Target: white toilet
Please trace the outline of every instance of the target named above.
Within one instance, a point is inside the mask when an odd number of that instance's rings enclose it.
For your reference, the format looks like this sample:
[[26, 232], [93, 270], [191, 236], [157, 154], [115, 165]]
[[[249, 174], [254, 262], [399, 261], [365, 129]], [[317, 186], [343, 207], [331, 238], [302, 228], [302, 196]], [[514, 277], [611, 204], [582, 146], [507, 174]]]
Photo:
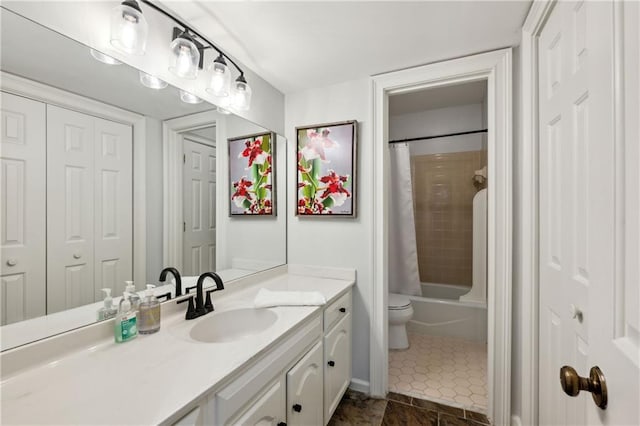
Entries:
[[407, 349], [409, 345], [408, 337], [406, 327], [407, 322], [412, 318], [414, 312], [409, 297], [399, 294], [389, 293], [388, 304], [389, 329], [388, 338], [389, 349]]

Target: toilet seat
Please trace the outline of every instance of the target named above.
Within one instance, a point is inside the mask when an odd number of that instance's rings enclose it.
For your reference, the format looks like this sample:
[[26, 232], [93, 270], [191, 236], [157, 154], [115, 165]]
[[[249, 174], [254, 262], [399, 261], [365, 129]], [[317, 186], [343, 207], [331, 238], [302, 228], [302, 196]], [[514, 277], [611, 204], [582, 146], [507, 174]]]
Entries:
[[411, 301], [407, 296], [399, 294], [389, 293], [388, 304], [388, 310], [401, 310], [406, 309], [411, 306]]

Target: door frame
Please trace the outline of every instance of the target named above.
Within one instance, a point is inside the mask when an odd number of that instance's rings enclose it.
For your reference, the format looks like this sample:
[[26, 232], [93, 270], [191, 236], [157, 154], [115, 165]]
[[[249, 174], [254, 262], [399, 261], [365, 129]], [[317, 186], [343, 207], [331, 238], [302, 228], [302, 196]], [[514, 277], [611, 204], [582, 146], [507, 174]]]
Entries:
[[2, 90], [9, 93], [96, 117], [132, 126], [133, 136], [133, 210], [132, 214], [133, 236], [133, 254], [132, 265], [134, 283], [146, 283], [146, 155], [146, 132], [145, 117], [139, 114], [110, 105], [6, 72], [0, 70], [0, 80], [2, 80]]
[[512, 215], [512, 50], [508, 48], [381, 75], [373, 77], [372, 85], [374, 136], [374, 185], [376, 189], [372, 205], [373, 218], [371, 231], [374, 237], [372, 254], [373, 278], [370, 337], [370, 392], [373, 396], [384, 397], [388, 390], [388, 317], [387, 306], [388, 284], [388, 214], [389, 156], [387, 147], [388, 137], [388, 98], [390, 94], [407, 93], [427, 88], [451, 85], [486, 79], [488, 86], [488, 170], [490, 178], [488, 182], [488, 336], [488, 380], [489, 398], [488, 413], [494, 424], [510, 424], [511, 382], [511, 341]]
[[[218, 115], [212, 111], [206, 111], [172, 119], [162, 121], [163, 165], [163, 263], [164, 267], [171, 266], [181, 270], [183, 265], [183, 143], [182, 133], [216, 125], [216, 152], [219, 139], [223, 130]], [[221, 169], [221, 159], [216, 154], [216, 171]], [[218, 239], [219, 219], [217, 214], [216, 219], [216, 247]], [[216, 191], [216, 204], [221, 206], [220, 191]], [[219, 261], [218, 251], [216, 248], [216, 265]]]

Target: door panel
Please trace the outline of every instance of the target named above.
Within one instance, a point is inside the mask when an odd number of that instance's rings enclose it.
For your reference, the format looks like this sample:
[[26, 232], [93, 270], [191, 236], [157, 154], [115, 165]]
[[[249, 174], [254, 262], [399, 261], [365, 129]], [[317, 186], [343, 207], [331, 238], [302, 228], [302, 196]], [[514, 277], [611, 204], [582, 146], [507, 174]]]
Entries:
[[47, 196], [49, 201], [47, 205], [47, 314], [94, 302], [95, 298], [93, 282], [94, 274], [94, 117], [50, 105], [47, 105]]
[[[318, 342], [287, 374], [287, 424], [291, 426], [294, 425], [321, 425], [323, 420], [323, 406], [322, 402], [323, 394], [323, 349], [322, 342]], [[299, 410], [295, 410], [294, 406], [298, 406]]]
[[185, 274], [195, 276], [207, 271], [215, 271], [215, 204], [216, 172], [215, 168], [216, 148], [193, 141], [185, 138], [183, 142], [184, 149], [183, 196], [183, 209], [184, 227], [183, 250]]
[[46, 311], [46, 226], [44, 193], [46, 182], [46, 113], [45, 104], [17, 96], [2, 92], [0, 131], [1, 135], [0, 144], [0, 205], [4, 206], [0, 218], [0, 297], [1, 325], [8, 324], [44, 315]]
[[[637, 337], [631, 327], [621, 326], [628, 302], [619, 297], [623, 286], [637, 292], [638, 280], [632, 281], [623, 275], [623, 259], [629, 259], [629, 248], [624, 246], [628, 218], [623, 217], [620, 207], [626, 202], [625, 188], [633, 187], [636, 191], [640, 183], [618, 172], [626, 159], [619, 154], [625, 140], [615, 128], [615, 114], [620, 113], [614, 88], [614, 8], [629, 6], [610, 2], [557, 2], [540, 35], [538, 50], [539, 71], [540, 229], [539, 259], [540, 265], [540, 424], [639, 424], [640, 374]], [[559, 369], [564, 365], [573, 366], [581, 376], [588, 376], [590, 367], [598, 365], [606, 376], [609, 401], [606, 411], [595, 406], [589, 393], [583, 392], [573, 399], [563, 393], [558, 380]], [[637, 312], [640, 302], [637, 297], [630, 300], [633, 312]], [[631, 343], [632, 351], [620, 349], [623, 342]], [[630, 216], [637, 218], [637, 207]], [[633, 123], [639, 122], [637, 110]], [[637, 58], [638, 50], [631, 54]], [[637, 156], [633, 168], [637, 169]], [[635, 252], [635, 265], [639, 255]], [[637, 70], [633, 78], [637, 81]]]
[[[132, 161], [133, 163], [132, 130], [130, 126], [95, 118], [95, 125], [95, 191], [95, 243], [94, 266], [95, 270], [94, 291], [96, 301], [102, 299], [101, 288], [111, 288], [114, 295], [121, 294], [124, 290], [124, 281], [133, 279], [132, 257], [133, 253], [132, 228], [133, 194]], [[144, 283], [137, 283], [139, 289], [143, 288]]]

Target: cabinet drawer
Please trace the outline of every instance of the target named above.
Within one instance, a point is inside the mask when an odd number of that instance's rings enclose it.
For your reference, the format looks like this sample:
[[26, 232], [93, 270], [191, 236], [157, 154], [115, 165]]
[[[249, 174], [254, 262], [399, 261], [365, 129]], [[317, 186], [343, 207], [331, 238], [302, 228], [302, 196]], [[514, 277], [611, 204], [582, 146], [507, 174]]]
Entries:
[[348, 314], [350, 313], [352, 306], [352, 292], [350, 289], [348, 292], [340, 297], [326, 308], [324, 312], [324, 330], [326, 334], [334, 325]]
[[352, 368], [351, 361], [351, 314], [347, 313], [325, 337], [324, 342], [324, 408], [325, 412], [324, 423], [328, 422], [339, 403], [344, 393], [350, 384]]

